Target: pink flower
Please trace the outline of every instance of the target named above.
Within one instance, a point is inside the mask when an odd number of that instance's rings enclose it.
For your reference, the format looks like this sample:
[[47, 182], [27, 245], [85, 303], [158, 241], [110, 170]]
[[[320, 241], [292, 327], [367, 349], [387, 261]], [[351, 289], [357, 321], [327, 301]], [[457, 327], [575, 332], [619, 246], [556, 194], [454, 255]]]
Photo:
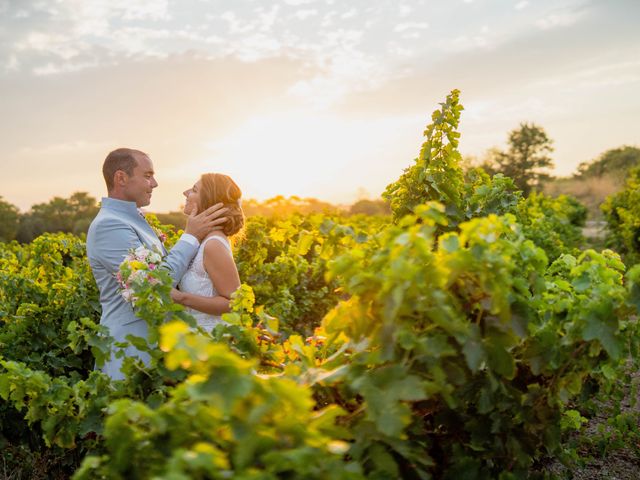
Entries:
[[152, 272], [157, 269], [162, 260], [162, 255], [157, 247], [153, 248], [149, 248], [144, 245], [141, 245], [135, 249], [131, 249], [129, 253], [121, 264], [119, 270], [115, 276], [116, 279], [121, 288], [121, 294], [124, 300], [131, 303], [134, 307], [138, 297], [133, 293], [139, 288], [146, 284], [151, 285], [161, 284], [160, 280], [153, 278]]

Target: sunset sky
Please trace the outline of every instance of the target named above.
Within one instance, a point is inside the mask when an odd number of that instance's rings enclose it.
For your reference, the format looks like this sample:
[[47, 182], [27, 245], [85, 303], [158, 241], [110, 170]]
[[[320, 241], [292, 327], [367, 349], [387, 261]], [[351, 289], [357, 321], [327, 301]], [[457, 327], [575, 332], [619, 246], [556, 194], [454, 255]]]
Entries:
[[568, 176], [580, 162], [592, 160], [609, 148], [640, 144], [640, 0], [180, 0], [0, 0], [0, 196], [24, 210], [55, 195], [65, 197], [76, 191], [87, 191], [98, 198], [106, 194], [100, 169], [105, 156], [111, 150], [124, 145], [149, 152], [159, 179], [150, 210], [174, 211], [182, 202], [181, 192], [205, 172], [226, 172], [238, 182], [247, 198], [265, 199], [279, 194], [311, 197], [347, 204], [366, 194], [376, 198], [416, 157], [431, 113], [453, 88], [460, 88], [463, 106], [461, 153], [481, 157], [490, 146], [504, 147], [508, 132], [525, 120], [542, 125], [554, 142], [555, 174]]

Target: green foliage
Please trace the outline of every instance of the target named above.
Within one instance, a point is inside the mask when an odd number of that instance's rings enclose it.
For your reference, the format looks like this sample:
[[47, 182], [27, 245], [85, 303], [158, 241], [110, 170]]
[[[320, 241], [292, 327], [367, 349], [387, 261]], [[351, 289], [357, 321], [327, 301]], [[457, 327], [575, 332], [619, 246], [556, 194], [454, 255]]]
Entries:
[[158, 220], [158, 225], [162, 225], [168, 227], [173, 231], [182, 230], [186, 227], [186, 215], [181, 211], [171, 211], [173, 212], [164, 213], [146, 214], [145, 216], [148, 220], [151, 216]]
[[291, 332], [299, 332], [307, 336], [311, 334], [326, 312], [336, 303], [339, 293], [335, 291], [336, 284], [325, 280], [326, 264], [339, 251], [351, 245], [364, 241], [371, 234], [376, 232], [386, 222], [384, 218], [352, 217], [348, 218], [317, 214], [304, 217], [296, 215], [283, 219], [259, 217], [252, 217], [247, 222], [245, 238], [236, 246], [235, 256], [241, 280], [253, 287], [257, 303], [266, 307], [269, 312], [279, 318], [282, 329]]
[[405, 170], [402, 176], [395, 182], [386, 187], [383, 197], [390, 203], [395, 221], [414, 211], [415, 207], [428, 201], [438, 201], [444, 203], [453, 215], [457, 214], [462, 208], [463, 173], [459, 165], [461, 158], [458, 148], [460, 133], [457, 131], [461, 112], [463, 108], [459, 101], [459, 90], [453, 90], [447, 97], [440, 110], [434, 111], [431, 117], [432, 123], [427, 126], [424, 132], [426, 139], [414, 164]]
[[[415, 164], [406, 170], [398, 181], [388, 186], [384, 196], [391, 204], [396, 222], [404, 215], [414, 212], [417, 206], [433, 200], [444, 201], [448, 223], [438, 227], [437, 233], [458, 228], [459, 224], [470, 219], [495, 214], [514, 213], [522, 227], [524, 235], [546, 251], [549, 259], [553, 260], [563, 253], [571, 252], [575, 253], [584, 240], [581, 233], [588, 210], [573, 198], [561, 195], [555, 199], [534, 193], [523, 200], [518, 189], [528, 193], [538, 177], [535, 170], [552, 164], [546, 153], [551, 150], [550, 142], [543, 130], [535, 125], [522, 124], [519, 130], [510, 133], [510, 154], [502, 154], [504, 162], [512, 161], [513, 165], [501, 170], [513, 174], [513, 179], [496, 172], [492, 179], [482, 168], [470, 169], [463, 174], [460, 155], [457, 149], [459, 135], [457, 131], [460, 113], [463, 108], [459, 103], [459, 92], [454, 89], [440, 110], [433, 113], [433, 122], [425, 131], [426, 141]], [[456, 192], [451, 194], [450, 187]]]
[[108, 401], [96, 378], [87, 385], [79, 381], [92, 371], [94, 359], [109, 353], [108, 339], [99, 337], [99, 307], [96, 287], [86, 259], [84, 241], [70, 234], [45, 234], [29, 245], [7, 244], [0, 247], [0, 365], [0, 446], [3, 452], [3, 460], [28, 477], [38, 478], [38, 469], [46, 469], [46, 476], [53, 478], [56, 471], [68, 478], [82, 457], [82, 448], [76, 448], [77, 441], [91, 428], [100, 428], [100, 402]]
[[564, 253], [577, 253], [580, 246], [584, 244], [585, 240], [581, 232], [586, 220], [587, 209], [574, 198], [563, 195], [554, 198], [535, 192], [518, 204], [517, 215], [518, 222], [522, 225], [524, 235], [534, 241], [536, 245], [544, 249], [551, 262]]
[[0, 195], [0, 242], [8, 242], [15, 239], [17, 233], [19, 222], [19, 211], [16, 206], [3, 200]]
[[0, 259], [0, 349], [4, 358], [22, 361], [31, 368], [37, 368], [53, 375], [68, 375], [73, 372], [80, 373], [90, 368], [91, 358], [87, 351], [81, 358], [68, 348], [68, 329], [70, 322], [84, 320], [87, 325], [99, 322], [99, 306], [96, 287], [85, 254], [84, 241], [70, 234], [45, 234], [29, 245], [19, 246], [15, 244], [4, 251]]
[[[589, 251], [576, 258], [565, 254], [548, 268], [545, 253], [524, 237], [512, 216], [479, 218], [460, 225], [460, 230], [434, 238], [443, 210], [435, 205], [416, 208], [416, 214], [335, 260], [330, 274], [340, 279], [351, 299], [340, 303], [323, 321], [323, 328], [343, 355], [332, 359], [325, 368], [345, 364], [338, 379], [321, 382], [336, 389], [332, 396], [352, 409], [351, 426], [355, 440], [351, 453], [374, 477], [395, 476], [458, 478], [462, 470], [474, 478], [495, 478], [504, 470], [524, 479], [535, 460], [546, 454], [558, 453], [562, 438], [561, 421], [571, 399], [577, 398], [588, 379], [604, 383], [624, 366], [625, 358], [637, 350], [638, 334], [635, 321], [626, 320], [636, 309], [628, 303], [621, 270], [625, 267], [614, 254]], [[577, 423], [564, 421], [567, 427]]]
[[20, 242], [27, 243], [46, 232], [57, 232], [72, 233], [78, 235], [87, 231], [90, 223], [96, 215], [99, 209], [95, 198], [84, 192], [76, 192], [67, 199], [59, 197], [55, 197], [47, 203], [33, 205], [29, 211], [20, 217], [20, 223], [16, 238]]
[[381, 199], [377, 200], [362, 199], [354, 203], [350, 208], [349, 213], [353, 215], [361, 214], [368, 215], [387, 215], [391, 214], [391, 212], [389, 204]]
[[241, 206], [246, 217], [258, 216], [284, 218], [296, 215], [309, 215], [319, 213], [330, 215], [334, 215], [338, 212], [339, 208], [335, 205], [313, 198], [301, 198], [297, 196], [291, 196], [287, 198], [281, 195], [279, 195], [263, 201], [259, 201], [252, 199], [244, 199]]
[[640, 148], [629, 146], [624, 146], [617, 148], [608, 150], [591, 162], [583, 162], [578, 167], [576, 176], [584, 179], [592, 177], [601, 177], [605, 175], [612, 175], [617, 178], [624, 179], [631, 169], [640, 165]]
[[459, 102], [459, 90], [453, 90], [439, 110], [434, 111], [432, 115], [432, 123], [428, 125], [424, 133], [426, 139], [421, 148], [419, 156], [397, 181], [387, 186], [383, 196], [390, 204], [396, 222], [406, 215], [414, 212], [416, 207], [430, 201], [437, 201], [445, 204], [448, 221], [445, 229], [453, 230], [460, 223], [475, 217], [485, 216], [492, 213], [499, 214], [514, 212], [521, 195], [512, 180], [501, 175], [490, 177], [480, 169], [471, 169], [465, 176], [461, 164], [462, 158], [458, 150], [459, 134], [457, 130], [463, 106]]
[[124, 399], [110, 404], [104, 432], [107, 454], [87, 457], [74, 479], [110, 478], [146, 478], [160, 476], [164, 478], [316, 478], [361, 479], [358, 465], [342, 462], [342, 455], [348, 448], [348, 444], [333, 439], [340, 431], [334, 421], [342, 411], [334, 406], [316, 410], [309, 390], [286, 378], [252, 375], [252, 361], [242, 360], [226, 347], [189, 330], [188, 326], [180, 321], [163, 325], [160, 347], [166, 354], [166, 364], [171, 369], [185, 367], [189, 373], [187, 379], [173, 390], [169, 399], [158, 408], [152, 409], [143, 403]]
[[[311, 336], [297, 334], [295, 323], [282, 322], [270, 312], [280, 306], [264, 292], [256, 294], [245, 284], [235, 297], [227, 326], [218, 326], [212, 336], [188, 329], [189, 317], [169, 300], [170, 280], [162, 269], [154, 272], [161, 284], [140, 286], [138, 314], [150, 323], [150, 337], [129, 339], [152, 356], [150, 367], [127, 359], [125, 382], [112, 382], [92, 369], [91, 352], [98, 361], [110, 351], [111, 344], [77, 295], [88, 272], [81, 241], [67, 235], [46, 235], [27, 247], [11, 243], [2, 249], [3, 287], [14, 285], [10, 295], [2, 296], [5, 315], [3, 335], [12, 340], [0, 364], [0, 403], [3, 425], [14, 426], [3, 438], [12, 451], [30, 446], [31, 451], [69, 453], [73, 466], [88, 452], [76, 478], [118, 478], [247, 476], [309, 478], [456, 477], [461, 469], [490, 478], [506, 471], [522, 479], [541, 456], [560, 452], [563, 431], [581, 425], [570, 402], [580, 398], [584, 384], [606, 387], [618, 374], [628, 354], [637, 351], [635, 323], [630, 321], [639, 288], [635, 271], [629, 274], [630, 296], [622, 283], [622, 265], [612, 253], [585, 252], [578, 257], [563, 255], [548, 268], [546, 254], [526, 237], [513, 216], [488, 216], [459, 224], [459, 229], [436, 237], [448, 221], [445, 208], [436, 203], [415, 207], [416, 213], [388, 226], [372, 217], [358, 227], [341, 225], [336, 217], [293, 217], [286, 223], [258, 218], [248, 236], [245, 255], [260, 255], [252, 274], [265, 270], [270, 287], [306, 276], [310, 265], [322, 261], [322, 283], [333, 289], [315, 298], [331, 310]], [[26, 343], [43, 334], [30, 331], [53, 317], [58, 339], [55, 363], [50, 356], [28, 357], [48, 347], [29, 349]], [[481, 173], [474, 191], [480, 208], [489, 208], [494, 198]], [[66, 278], [70, 289], [52, 298], [50, 286]], [[306, 266], [303, 274], [291, 269], [287, 256]], [[261, 295], [272, 303], [268, 309], [255, 302]]]
[[491, 214], [501, 215], [507, 213], [515, 213], [519, 202], [521, 201], [521, 195], [511, 178], [506, 177], [501, 174], [497, 174], [492, 177], [488, 175], [481, 169], [474, 169], [466, 172], [465, 195], [464, 193], [465, 212], [464, 219], [466, 220]]
[[624, 189], [617, 193], [608, 197], [602, 206], [603, 211], [607, 225], [607, 245], [621, 253], [628, 264], [635, 264], [640, 262], [640, 167], [630, 170]]

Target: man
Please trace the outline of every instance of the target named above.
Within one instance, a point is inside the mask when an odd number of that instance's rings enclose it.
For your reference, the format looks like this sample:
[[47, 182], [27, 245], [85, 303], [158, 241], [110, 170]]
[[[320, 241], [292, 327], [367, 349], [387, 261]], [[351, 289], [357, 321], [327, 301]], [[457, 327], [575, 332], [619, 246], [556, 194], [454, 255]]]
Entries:
[[[100, 323], [108, 328], [110, 335], [118, 342], [125, 342], [127, 334], [147, 338], [147, 325], [145, 321], [136, 317], [131, 305], [122, 298], [115, 276], [121, 263], [129, 250], [141, 245], [160, 248], [165, 255], [163, 265], [170, 272], [175, 287], [198, 250], [200, 242], [213, 228], [227, 220], [223, 216], [227, 209], [218, 204], [198, 214], [192, 212], [188, 217], [184, 233], [168, 254], [152, 228], [138, 209], [150, 204], [153, 189], [159, 185], [154, 177], [153, 165], [148, 155], [141, 151], [125, 148], [121, 148], [109, 153], [104, 162], [103, 172], [109, 196], [102, 199], [101, 209], [91, 224], [87, 236], [87, 254], [93, 274], [99, 289], [102, 312]], [[113, 379], [124, 379], [121, 369], [123, 359], [111, 357], [101, 369]], [[150, 356], [130, 345], [125, 350], [125, 356], [135, 356], [147, 363]]]

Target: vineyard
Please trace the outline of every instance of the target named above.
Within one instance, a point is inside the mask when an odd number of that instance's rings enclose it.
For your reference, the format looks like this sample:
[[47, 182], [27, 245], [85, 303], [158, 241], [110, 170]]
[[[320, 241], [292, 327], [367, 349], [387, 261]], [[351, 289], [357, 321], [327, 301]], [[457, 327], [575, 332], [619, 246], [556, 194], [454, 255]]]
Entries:
[[[573, 198], [533, 193], [525, 199], [510, 178], [461, 167], [458, 126], [463, 109], [455, 89], [433, 114], [417, 158], [384, 193], [393, 216], [299, 215], [249, 218], [245, 235], [234, 248], [242, 285], [234, 297], [232, 310], [210, 335], [196, 329], [192, 318], [170, 300], [171, 283], [167, 271], [156, 270], [157, 285], [145, 284], [138, 290], [137, 314], [149, 323], [149, 338], [130, 337], [130, 342], [151, 355], [151, 366], [125, 358], [126, 380], [112, 381], [94, 367], [122, 349], [99, 324], [100, 310], [97, 291], [86, 257], [84, 236], [45, 234], [28, 244], [0, 243], [0, 473], [4, 478], [153, 479], [491, 479], [550, 478], [547, 466], [552, 460], [572, 469], [586, 458], [625, 448], [638, 457], [640, 440], [638, 412], [621, 406], [637, 397], [636, 364], [640, 342], [640, 266], [634, 266], [640, 252], [639, 172], [631, 175], [627, 189], [606, 202], [605, 211], [612, 232], [607, 251], [588, 249], [581, 233], [587, 210]], [[607, 417], [606, 426], [587, 437], [583, 427], [596, 412]], [[170, 227], [158, 225], [174, 243], [178, 236]]]

